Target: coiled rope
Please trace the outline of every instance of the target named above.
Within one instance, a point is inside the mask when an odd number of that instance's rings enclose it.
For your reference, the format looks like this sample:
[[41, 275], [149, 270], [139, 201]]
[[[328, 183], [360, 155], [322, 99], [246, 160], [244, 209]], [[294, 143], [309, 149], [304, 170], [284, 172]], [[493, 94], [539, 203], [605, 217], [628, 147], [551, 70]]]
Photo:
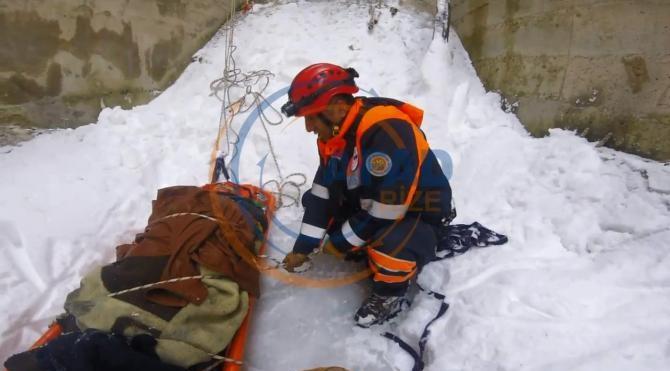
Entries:
[[[232, 10], [230, 20], [222, 29], [225, 46], [225, 58], [222, 76], [210, 83], [211, 96], [215, 96], [221, 103], [218, 134], [212, 153], [210, 168], [210, 178], [212, 183], [218, 183], [222, 174], [226, 180], [239, 179], [237, 174], [228, 165], [240, 155], [238, 146], [240, 141], [239, 133], [234, 128], [234, 119], [238, 114], [250, 113], [254, 108], [258, 113], [258, 118], [264, 131], [273, 165], [278, 177], [262, 183], [261, 188], [273, 194], [277, 200], [277, 207], [287, 207], [299, 204], [301, 189], [307, 182], [306, 174], [295, 172], [284, 177], [268, 126], [278, 126], [284, 122], [281, 113], [268, 102], [264, 94], [272, 77], [276, 76], [270, 71], [265, 69], [247, 72], [243, 72], [238, 66], [234, 55], [237, 48], [234, 42], [234, 34], [237, 16]], [[263, 107], [269, 107], [269, 111], [274, 118], [269, 117]]]

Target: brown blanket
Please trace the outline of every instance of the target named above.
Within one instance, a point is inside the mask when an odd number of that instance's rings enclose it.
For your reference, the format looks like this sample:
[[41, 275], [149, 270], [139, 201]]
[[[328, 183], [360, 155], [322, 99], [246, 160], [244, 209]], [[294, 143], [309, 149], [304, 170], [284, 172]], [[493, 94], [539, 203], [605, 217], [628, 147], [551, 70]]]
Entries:
[[[227, 224], [234, 233], [239, 242], [251, 251], [262, 242], [262, 222], [257, 220], [258, 208], [250, 200], [223, 193], [216, 193], [213, 198], [211, 193], [195, 186], [176, 186], [159, 190], [145, 232], [137, 235], [134, 243], [117, 247], [117, 262], [103, 269], [102, 275], [105, 286], [112, 292], [152, 282], [199, 275], [198, 265], [231, 279], [251, 295], [259, 296], [259, 274], [258, 269], [242, 259], [235, 251], [225, 233], [214, 218]], [[145, 291], [143, 295], [153, 303], [174, 307], [182, 307], [188, 303], [200, 304], [207, 298], [207, 290], [201, 280], [194, 279], [164, 284]], [[217, 216], [213, 211], [212, 200], [218, 200], [219, 206], [215, 208], [221, 211]]]

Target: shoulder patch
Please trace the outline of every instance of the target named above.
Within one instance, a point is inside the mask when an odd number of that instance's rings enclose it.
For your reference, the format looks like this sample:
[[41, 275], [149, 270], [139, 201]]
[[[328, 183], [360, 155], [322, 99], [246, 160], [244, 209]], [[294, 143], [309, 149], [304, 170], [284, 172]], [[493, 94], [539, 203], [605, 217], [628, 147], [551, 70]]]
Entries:
[[380, 152], [375, 152], [370, 154], [366, 160], [366, 167], [369, 172], [374, 176], [381, 177], [387, 175], [390, 171], [392, 167], [392, 162], [391, 158], [387, 154]]

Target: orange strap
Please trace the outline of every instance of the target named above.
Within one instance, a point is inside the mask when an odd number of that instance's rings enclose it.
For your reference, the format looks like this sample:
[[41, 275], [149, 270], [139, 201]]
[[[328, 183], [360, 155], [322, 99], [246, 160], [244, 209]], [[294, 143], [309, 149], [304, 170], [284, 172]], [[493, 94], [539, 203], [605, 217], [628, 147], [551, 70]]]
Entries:
[[356, 99], [344, 119], [337, 135], [326, 142], [323, 142], [317, 139], [317, 145], [321, 156], [324, 161], [324, 164], [327, 163], [329, 157], [339, 152], [343, 151], [346, 146], [346, 141], [344, 137], [353, 124], [362, 106], [362, 99]]
[[416, 269], [416, 262], [400, 259], [386, 254], [377, 250], [369, 248], [368, 252], [370, 259], [373, 262], [378, 266], [389, 271], [396, 272], [409, 272]]
[[[373, 280], [388, 283], [396, 283], [405, 282], [411, 278], [416, 274], [417, 270], [416, 262], [400, 259], [386, 254], [374, 249], [370, 248], [368, 250], [369, 264], [370, 268], [374, 273]], [[397, 275], [393, 275], [382, 272], [386, 271], [390, 273], [401, 273]]]
[[[415, 176], [406, 197], [404, 204], [408, 206], [411, 204], [417, 189], [420, 175], [420, 170], [424, 160], [429, 150], [428, 143], [418, 127], [420, 123], [416, 123], [404, 112], [394, 106], [377, 106], [370, 109], [363, 117], [358, 127], [356, 134], [356, 147], [359, 153], [361, 153], [361, 141], [364, 133], [375, 125], [384, 120], [393, 119], [399, 119], [410, 123], [414, 134], [418, 160]], [[405, 106], [414, 107], [409, 105]], [[363, 161], [361, 158], [359, 161]]]
[[412, 278], [416, 274], [416, 270], [411, 272], [404, 275], [389, 275], [382, 272], [374, 264], [370, 264], [370, 270], [374, 273], [373, 278], [372, 276], [373, 281], [379, 282], [390, 283], [399, 283], [406, 282]]

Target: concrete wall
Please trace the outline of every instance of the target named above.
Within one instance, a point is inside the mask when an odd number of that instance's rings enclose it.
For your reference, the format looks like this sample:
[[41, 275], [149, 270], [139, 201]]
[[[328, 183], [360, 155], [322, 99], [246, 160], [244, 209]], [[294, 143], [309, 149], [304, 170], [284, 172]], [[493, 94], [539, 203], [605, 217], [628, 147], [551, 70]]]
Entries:
[[19, 125], [39, 127], [68, 127], [94, 122], [102, 106], [120, 105], [127, 107], [148, 102], [157, 92], [165, 88], [180, 74], [196, 51], [205, 44], [229, 16], [231, 6], [240, 6], [241, 0], [0, 0], [0, 125]]
[[518, 116], [533, 135], [544, 135], [550, 127], [576, 129], [592, 141], [607, 138], [608, 146], [660, 160], [670, 160], [670, 0], [452, 0], [452, 25], [458, 33], [487, 89], [500, 91], [509, 101], [519, 101]]

